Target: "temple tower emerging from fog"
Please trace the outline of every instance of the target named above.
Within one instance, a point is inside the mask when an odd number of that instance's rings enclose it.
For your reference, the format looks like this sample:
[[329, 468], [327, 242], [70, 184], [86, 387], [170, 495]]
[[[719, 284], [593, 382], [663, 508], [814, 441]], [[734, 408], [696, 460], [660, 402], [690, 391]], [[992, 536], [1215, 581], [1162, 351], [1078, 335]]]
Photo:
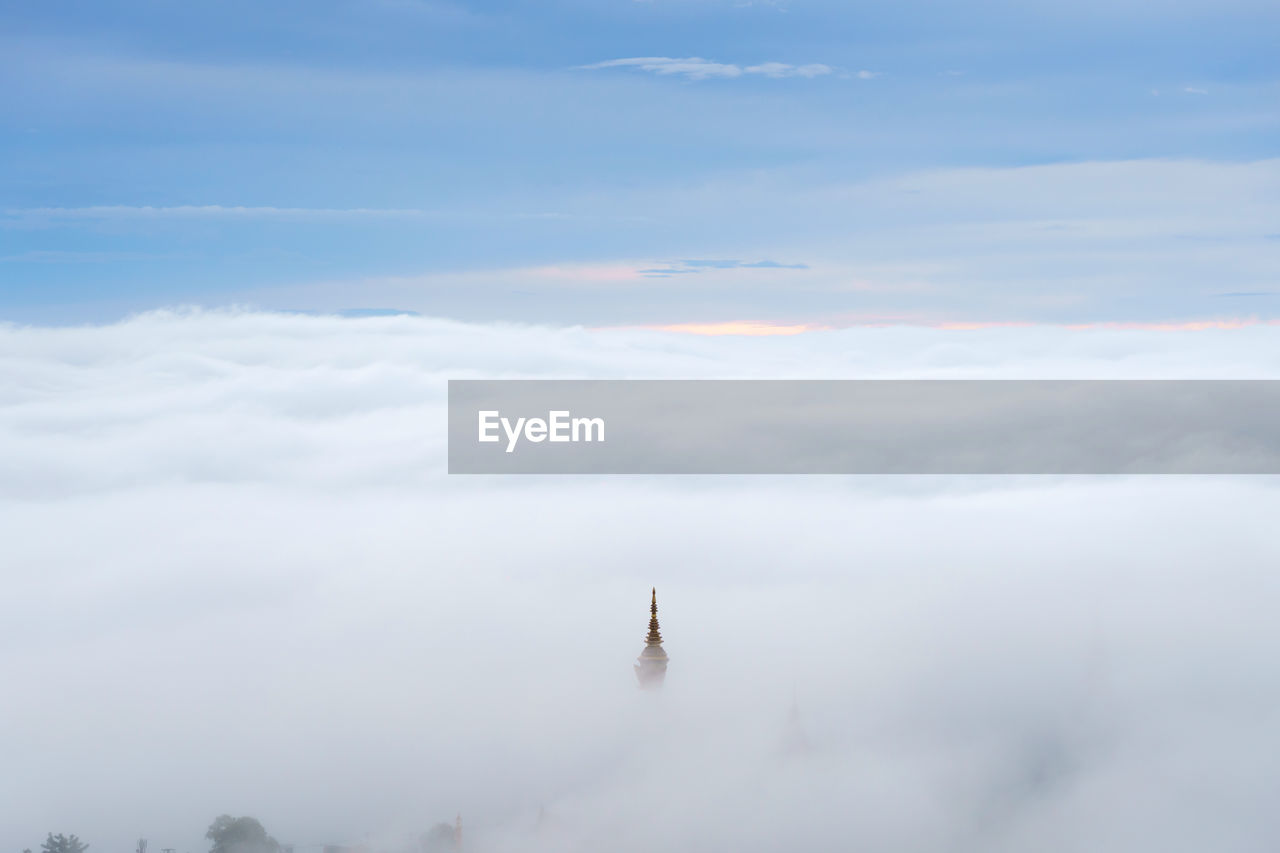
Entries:
[[662, 646], [662, 640], [657, 617], [656, 588], [652, 590], [651, 615], [645, 646], [634, 667], [641, 689], [659, 689], [662, 685], [668, 665], [668, 657]]

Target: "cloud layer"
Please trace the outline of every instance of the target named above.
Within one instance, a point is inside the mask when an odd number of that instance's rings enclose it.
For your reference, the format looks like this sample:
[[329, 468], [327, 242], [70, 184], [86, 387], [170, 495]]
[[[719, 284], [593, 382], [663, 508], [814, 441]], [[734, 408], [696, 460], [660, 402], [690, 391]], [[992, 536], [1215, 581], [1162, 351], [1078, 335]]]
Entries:
[[[0, 844], [35, 846], [47, 830], [76, 832], [102, 850], [129, 849], [140, 832], [155, 846], [200, 851], [206, 824], [219, 812], [256, 814], [279, 839], [299, 845], [368, 840], [387, 848], [459, 812], [476, 850], [880, 848], [904, 850], [1255, 849], [1274, 836], [1277, 681], [1267, 653], [1280, 640], [1273, 613], [1276, 493], [1270, 480], [489, 480], [443, 476], [444, 379], [465, 376], [737, 377], [1280, 376], [1274, 329], [1262, 327], [1182, 333], [1045, 329], [861, 329], [762, 339], [466, 324], [406, 316], [355, 319], [241, 312], [150, 313], [109, 327], [0, 329], [0, 533], [6, 545], [0, 652], [9, 700], [0, 716], [7, 770], [0, 778]], [[629, 668], [644, 635], [648, 586], [656, 584], [672, 670], [662, 696], [638, 695]], [[789, 751], [793, 696], [809, 751]]]

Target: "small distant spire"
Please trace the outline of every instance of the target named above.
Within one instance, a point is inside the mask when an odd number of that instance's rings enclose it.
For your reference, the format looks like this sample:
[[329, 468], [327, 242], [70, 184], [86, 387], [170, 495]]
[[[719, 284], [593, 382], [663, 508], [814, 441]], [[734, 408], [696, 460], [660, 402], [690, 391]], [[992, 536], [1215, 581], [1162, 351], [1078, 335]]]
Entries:
[[657, 615], [656, 592], [656, 587], [652, 589], [651, 610], [651, 615], [648, 633], [646, 637], [646, 646], [660, 646], [662, 642]]
[[635, 667], [636, 674], [642, 688], [656, 688], [662, 686], [669, 658], [662, 646], [662, 638], [657, 617], [656, 586], [652, 590], [650, 612], [651, 616], [645, 645]]
[[454, 843], [455, 849], [461, 849], [463, 836], [462, 824], [460, 812], [456, 816], [454, 831]]

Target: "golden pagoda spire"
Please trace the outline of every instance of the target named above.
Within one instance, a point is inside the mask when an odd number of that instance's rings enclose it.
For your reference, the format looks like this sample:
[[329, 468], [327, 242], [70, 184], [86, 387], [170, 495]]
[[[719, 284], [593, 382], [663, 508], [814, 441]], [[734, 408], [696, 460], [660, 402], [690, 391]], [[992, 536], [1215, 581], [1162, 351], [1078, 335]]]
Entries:
[[657, 616], [656, 591], [656, 586], [652, 591], [651, 607], [650, 609], [651, 615], [648, 632], [646, 639], [646, 645], [650, 646], [661, 645], [662, 641]]
[[656, 586], [652, 591], [649, 627], [645, 645], [635, 667], [636, 674], [642, 688], [651, 689], [661, 687], [668, 664], [668, 656], [663, 648], [657, 615]]

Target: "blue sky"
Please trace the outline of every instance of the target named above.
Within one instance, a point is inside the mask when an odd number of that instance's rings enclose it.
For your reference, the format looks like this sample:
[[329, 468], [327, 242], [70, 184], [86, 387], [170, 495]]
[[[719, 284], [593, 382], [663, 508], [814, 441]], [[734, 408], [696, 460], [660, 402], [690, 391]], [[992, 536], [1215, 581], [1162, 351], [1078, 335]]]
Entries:
[[402, 309], [469, 320], [608, 325], [750, 322], [840, 325], [868, 322], [1159, 322], [1280, 315], [1280, 53], [1274, 49], [1280, 9], [1262, 2], [904, 3], [709, 0], [477, 3], [382, 0], [187, 3], [101, 1], [76, 3], [10, 2], [0, 7], [0, 320], [45, 323], [99, 321], [158, 306], [245, 304], [295, 310]]

